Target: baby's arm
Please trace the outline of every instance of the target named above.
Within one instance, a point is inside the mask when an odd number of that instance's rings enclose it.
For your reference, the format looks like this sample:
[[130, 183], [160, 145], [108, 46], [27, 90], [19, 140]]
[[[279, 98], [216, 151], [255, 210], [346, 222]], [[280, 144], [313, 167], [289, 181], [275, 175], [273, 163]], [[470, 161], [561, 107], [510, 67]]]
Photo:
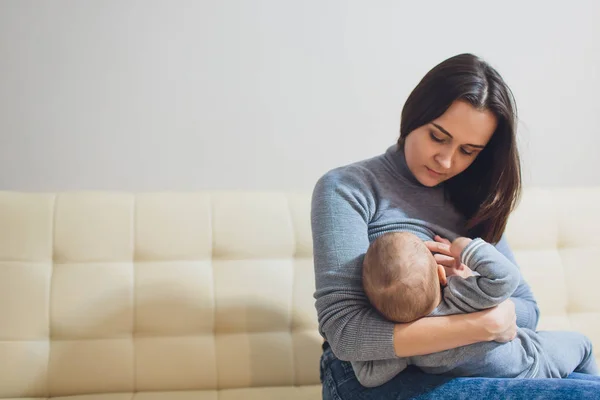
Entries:
[[358, 381], [365, 387], [376, 387], [388, 382], [407, 367], [407, 360], [404, 358], [396, 358], [392, 359], [388, 359], [372, 361], [359, 361], [351, 363]]
[[510, 297], [519, 284], [520, 276], [518, 268], [504, 256], [492, 245], [479, 238], [472, 240], [465, 238], [458, 238], [452, 243], [451, 251], [464, 264], [479, 275], [466, 278], [455, 276], [448, 277], [447, 285], [444, 289], [442, 302], [431, 315], [444, 315], [478, 311], [494, 307]]

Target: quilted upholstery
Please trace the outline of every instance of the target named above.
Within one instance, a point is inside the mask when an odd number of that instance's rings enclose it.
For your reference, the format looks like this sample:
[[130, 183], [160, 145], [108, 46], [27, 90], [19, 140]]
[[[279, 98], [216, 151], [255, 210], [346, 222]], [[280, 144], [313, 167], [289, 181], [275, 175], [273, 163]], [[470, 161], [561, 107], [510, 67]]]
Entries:
[[[320, 399], [318, 368], [321, 339], [317, 332], [313, 296], [314, 291], [309, 193], [221, 192], [174, 193], [30, 193], [0, 192], [0, 399], [19, 399], [122, 400], [151, 400]], [[539, 300], [542, 316], [540, 328], [575, 329], [589, 335], [600, 350], [600, 294], [596, 291], [595, 262], [600, 259], [600, 188], [572, 189], [532, 189], [527, 189], [521, 205], [509, 222], [508, 236], [520, 266]]]

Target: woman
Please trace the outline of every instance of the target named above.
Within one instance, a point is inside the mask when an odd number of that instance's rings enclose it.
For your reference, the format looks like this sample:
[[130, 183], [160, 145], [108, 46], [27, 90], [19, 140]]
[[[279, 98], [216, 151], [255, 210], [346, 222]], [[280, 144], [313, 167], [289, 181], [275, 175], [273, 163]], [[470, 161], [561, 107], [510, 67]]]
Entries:
[[395, 364], [399, 357], [409, 365], [408, 357], [436, 352], [484, 341], [506, 342], [514, 338], [517, 326], [535, 329], [539, 316], [537, 304], [528, 284], [523, 280], [511, 299], [492, 309], [470, 314], [421, 319], [409, 324], [395, 324], [385, 319], [371, 307], [362, 289], [361, 264], [371, 235], [385, 231], [401, 230], [404, 223], [428, 228], [440, 235], [427, 245], [440, 263], [450, 262], [447, 240], [458, 236], [479, 237], [494, 244], [503, 254], [516, 263], [503, 235], [508, 218], [519, 197], [521, 185], [520, 164], [515, 138], [516, 112], [511, 92], [499, 74], [484, 61], [470, 54], [462, 54], [444, 61], [429, 71], [409, 96], [403, 108], [399, 141], [382, 155], [329, 171], [318, 182], [313, 192], [312, 217], [316, 286], [315, 296], [320, 330], [325, 339], [321, 361], [321, 375], [324, 399], [493, 398], [593, 398], [600, 395], [600, 378], [576, 373], [564, 380], [530, 380], [475, 378], [453, 378], [425, 374], [410, 366], [378, 387], [365, 389], [357, 380], [349, 362], [392, 359]]

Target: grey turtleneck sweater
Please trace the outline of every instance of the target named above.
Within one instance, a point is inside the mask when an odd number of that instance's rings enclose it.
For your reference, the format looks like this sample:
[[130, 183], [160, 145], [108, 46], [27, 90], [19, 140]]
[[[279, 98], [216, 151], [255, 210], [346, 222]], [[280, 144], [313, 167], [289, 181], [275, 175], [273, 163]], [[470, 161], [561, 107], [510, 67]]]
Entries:
[[[350, 361], [400, 360], [395, 354], [393, 340], [394, 323], [383, 318], [370, 304], [363, 290], [361, 275], [363, 258], [371, 241], [383, 232], [407, 230], [420, 234], [433, 232], [452, 241], [458, 236], [466, 236], [465, 219], [445, 198], [442, 184], [433, 188], [422, 186], [408, 169], [403, 152], [394, 145], [381, 155], [332, 170], [319, 179], [313, 192], [311, 216], [316, 286], [315, 297], [320, 333], [330, 344], [335, 355], [341, 360]], [[539, 310], [530, 288], [519, 274], [519, 283], [511, 298], [515, 302], [518, 326], [535, 329], [539, 315]], [[504, 237], [494, 247], [515, 265], [516, 263]]]

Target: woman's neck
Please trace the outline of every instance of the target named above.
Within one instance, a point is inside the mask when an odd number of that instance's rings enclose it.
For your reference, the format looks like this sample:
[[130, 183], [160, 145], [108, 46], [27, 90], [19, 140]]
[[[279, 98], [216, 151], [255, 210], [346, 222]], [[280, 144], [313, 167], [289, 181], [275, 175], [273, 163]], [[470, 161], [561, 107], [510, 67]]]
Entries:
[[412, 184], [416, 185], [416, 186], [425, 188], [426, 186], [422, 185], [416, 178], [408, 166], [404, 150], [397, 143], [387, 149], [385, 156], [392, 164], [396, 172], [402, 177]]

